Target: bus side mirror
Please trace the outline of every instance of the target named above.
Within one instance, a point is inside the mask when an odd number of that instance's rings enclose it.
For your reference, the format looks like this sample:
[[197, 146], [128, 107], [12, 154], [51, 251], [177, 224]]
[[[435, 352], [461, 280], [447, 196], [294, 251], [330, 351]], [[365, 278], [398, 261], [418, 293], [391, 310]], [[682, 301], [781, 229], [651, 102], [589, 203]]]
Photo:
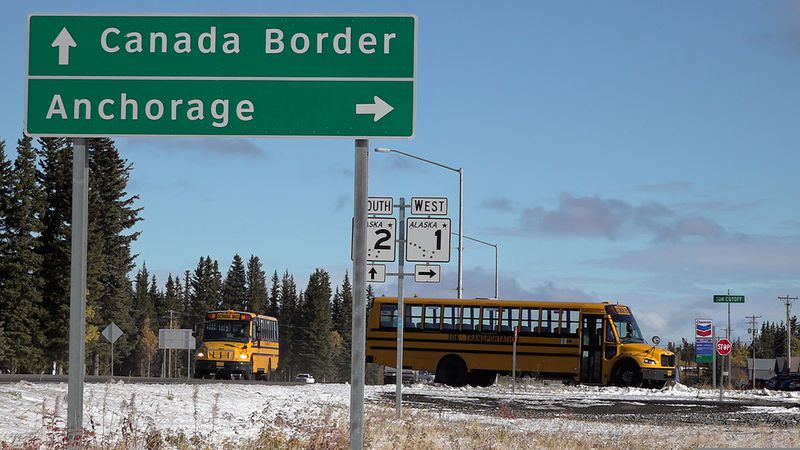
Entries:
[[192, 331], [191, 336], [192, 334], [192, 337], [196, 338], [198, 333], [197, 330], [196, 326], [195, 326]]
[[651, 339], [654, 344], [657, 345], [660, 343], [660, 337], [656, 335], [657, 336], [653, 336], [652, 339]]

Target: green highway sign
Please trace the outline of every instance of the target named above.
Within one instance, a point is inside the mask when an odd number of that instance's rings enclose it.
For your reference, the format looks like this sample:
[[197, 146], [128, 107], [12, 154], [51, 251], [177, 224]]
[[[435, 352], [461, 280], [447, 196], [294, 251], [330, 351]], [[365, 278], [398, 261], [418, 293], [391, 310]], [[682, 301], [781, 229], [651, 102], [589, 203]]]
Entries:
[[745, 303], [745, 296], [741, 295], [714, 295], [713, 298], [714, 303]]
[[29, 17], [26, 132], [32, 135], [85, 137], [102, 136], [297, 136], [365, 138], [410, 137], [414, 135], [417, 23], [414, 15], [361, 16], [357, 15], [325, 16], [61, 15], [33, 15]]

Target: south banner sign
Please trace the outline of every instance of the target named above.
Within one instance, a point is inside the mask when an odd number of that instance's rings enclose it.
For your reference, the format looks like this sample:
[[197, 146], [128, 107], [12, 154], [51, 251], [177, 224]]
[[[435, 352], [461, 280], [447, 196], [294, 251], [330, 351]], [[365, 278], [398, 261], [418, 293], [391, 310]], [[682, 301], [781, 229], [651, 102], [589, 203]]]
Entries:
[[414, 15], [248, 16], [142, 15], [36, 15], [29, 16], [26, 132], [33, 135], [80, 137], [111, 136], [257, 136], [374, 138], [410, 137], [414, 135], [417, 23]]

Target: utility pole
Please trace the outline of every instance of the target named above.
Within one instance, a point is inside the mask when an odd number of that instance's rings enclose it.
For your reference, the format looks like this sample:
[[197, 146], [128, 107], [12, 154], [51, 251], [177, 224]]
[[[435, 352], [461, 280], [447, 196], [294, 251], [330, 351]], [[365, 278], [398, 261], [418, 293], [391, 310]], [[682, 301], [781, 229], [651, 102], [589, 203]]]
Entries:
[[790, 319], [791, 301], [799, 299], [796, 297], [791, 297], [787, 294], [787, 295], [782, 297], [778, 295], [778, 299], [783, 301], [786, 308], [786, 349], [788, 368], [788, 372], [792, 372], [791, 349], [791, 328]]
[[751, 326], [750, 330], [751, 334], [752, 358], [752, 366], [751, 375], [752, 389], [755, 389], [755, 370], [756, 362], [755, 364], [756, 354], [755, 340], [756, 334], [756, 320], [761, 318], [763, 316], [747, 316], [745, 317], [750, 320]]

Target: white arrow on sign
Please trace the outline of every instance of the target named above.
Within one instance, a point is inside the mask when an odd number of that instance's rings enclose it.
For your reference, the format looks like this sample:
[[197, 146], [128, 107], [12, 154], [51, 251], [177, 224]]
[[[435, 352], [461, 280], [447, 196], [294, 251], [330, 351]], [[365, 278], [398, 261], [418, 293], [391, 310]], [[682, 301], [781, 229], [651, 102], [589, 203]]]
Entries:
[[66, 28], [64, 27], [55, 39], [51, 45], [53, 47], [59, 47], [59, 65], [69, 65], [69, 48], [78, 46]]
[[374, 95], [374, 103], [362, 104], [356, 104], [356, 114], [374, 114], [374, 122], [378, 121], [393, 110], [394, 108], [379, 97]]

